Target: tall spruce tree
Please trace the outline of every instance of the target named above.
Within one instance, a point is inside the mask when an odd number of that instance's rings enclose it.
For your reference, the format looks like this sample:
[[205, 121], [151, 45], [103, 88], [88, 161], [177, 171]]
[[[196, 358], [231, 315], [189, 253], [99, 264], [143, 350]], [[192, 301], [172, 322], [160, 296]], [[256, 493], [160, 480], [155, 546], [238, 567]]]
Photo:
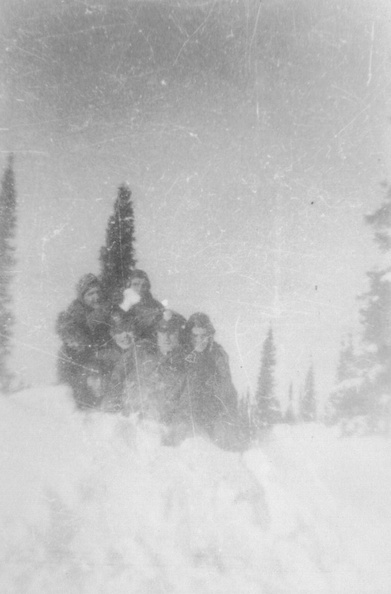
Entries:
[[390, 260], [391, 248], [391, 187], [388, 185], [386, 194], [382, 204], [374, 213], [366, 217], [366, 222], [373, 228], [375, 240], [385, 260], [375, 269], [368, 272], [369, 282], [369, 290], [359, 298], [363, 304], [360, 311], [363, 331], [363, 358], [365, 362], [365, 374], [360, 391], [361, 399], [366, 402], [367, 427], [369, 431], [380, 431], [389, 426], [391, 402], [391, 264]]
[[377, 432], [389, 432], [391, 424], [391, 264], [390, 260], [391, 246], [391, 188], [386, 185], [386, 194], [380, 207], [372, 214], [365, 217], [366, 223], [372, 227], [374, 238], [384, 259], [377, 267], [367, 273], [369, 281], [369, 288], [367, 292], [359, 296], [362, 334], [360, 343], [354, 348], [351, 340], [344, 345], [341, 352], [337, 376], [337, 384], [331, 394], [328, 409], [328, 421], [341, 424], [341, 429], [344, 434], [361, 434]]
[[391, 221], [391, 188], [389, 186], [383, 203], [377, 211], [366, 217], [366, 222], [373, 228], [375, 241], [384, 256], [384, 260], [378, 268], [368, 273], [370, 287], [368, 292], [361, 297], [363, 304], [361, 311], [361, 316], [363, 327], [363, 341], [375, 355], [376, 363], [386, 367], [389, 371], [391, 363], [390, 359], [391, 339]]
[[128, 186], [124, 184], [118, 188], [118, 194], [114, 206], [114, 213], [109, 218], [106, 231], [106, 244], [101, 249], [100, 255], [102, 291], [105, 299], [109, 300], [123, 288], [130, 271], [135, 268], [136, 263], [134, 243], [135, 239], [134, 230], [134, 215], [133, 206], [131, 198], [131, 192]]
[[275, 381], [276, 351], [274, 341], [272, 328], [270, 327], [266, 338], [263, 345], [261, 360], [261, 365], [256, 393], [255, 395], [256, 403], [254, 418], [257, 427], [264, 428], [269, 427], [274, 424], [281, 422], [281, 414], [279, 402], [275, 395]]
[[15, 256], [15, 240], [17, 216], [16, 215], [16, 199], [15, 182], [13, 168], [13, 155], [9, 155], [8, 162], [2, 180], [0, 198], [0, 387], [1, 391], [7, 393], [10, 389], [13, 375], [10, 371], [8, 365], [8, 361], [11, 350], [12, 329], [14, 322], [14, 317], [12, 311], [11, 283], [14, 274], [16, 261]]
[[313, 363], [311, 363], [306, 376], [304, 387], [304, 391], [302, 400], [301, 405], [301, 417], [304, 422], [312, 422], [316, 420], [316, 402], [315, 383], [314, 370]]

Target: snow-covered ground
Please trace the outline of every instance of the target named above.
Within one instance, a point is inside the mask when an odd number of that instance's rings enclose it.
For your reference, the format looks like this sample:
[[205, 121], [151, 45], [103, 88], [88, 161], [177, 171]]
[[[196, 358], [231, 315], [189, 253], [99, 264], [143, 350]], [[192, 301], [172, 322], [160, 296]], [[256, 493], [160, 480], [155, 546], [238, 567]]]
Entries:
[[176, 594], [391, 593], [391, 442], [382, 438], [339, 438], [330, 430], [314, 425], [291, 428], [280, 426], [268, 439], [241, 454], [221, 450], [199, 436], [186, 440], [178, 447], [163, 446], [158, 426], [135, 426], [131, 420], [105, 413], [76, 413], [66, 388], [53, 387], [0, 398], [0, 460], [1, 478], [0, 501], [0, 593], [5, 594]]

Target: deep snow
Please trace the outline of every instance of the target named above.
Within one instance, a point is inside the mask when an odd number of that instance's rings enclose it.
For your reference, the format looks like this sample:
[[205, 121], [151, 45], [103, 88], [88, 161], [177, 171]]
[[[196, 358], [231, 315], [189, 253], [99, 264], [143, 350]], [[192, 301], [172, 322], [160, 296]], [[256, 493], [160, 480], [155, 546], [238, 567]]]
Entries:
[[161, 445], [161, 428], [153, 424], [136, 425], [131, 419], [97, 412], [85, 413], [76, 412], [66, 387], [52, 387], [0, 398], [0, 463], [2, 482], [0, 493], [0, 593], [5, 594], [158, 594], [367, 593], [389, 593], [391, 589], [391, 442], [383, 438], [342, 438], [321, 426], [277, 427], [270, 437], [241, 454], [223, 451], [199, 436], [186, 440], [177, 448]]

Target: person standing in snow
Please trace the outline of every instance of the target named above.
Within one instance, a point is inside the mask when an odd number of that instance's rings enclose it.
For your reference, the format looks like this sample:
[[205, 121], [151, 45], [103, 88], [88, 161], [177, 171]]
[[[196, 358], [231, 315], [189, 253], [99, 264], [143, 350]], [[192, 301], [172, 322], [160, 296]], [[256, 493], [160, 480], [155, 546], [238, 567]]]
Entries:
[[232, 382], [228, 356], [222, 346], [214, 340], [215, 330], [208, 316], [200, 311], [190, 316], [185, 329], [187, 339], [188, 353], [185, 358], [186, 368], [186, 388], [181, 396], [180, 413], [190, 427], [203, 431], [213, 438], [228, 430], [236, 422], [237, 406], [237, 394]]
[[56, 330], [62, 342], [57, 365], [58, 379], [60, 383], [67, 383], [71, 386], [76, 403], [79, 408], [91, 408], [98, 404], [97, 391], [90, 388], [89, 380], [97, 375], [97, 363], [96, 354], [110, 340], [107, 310], [101, 302], [100, 295], [100, 286], [98, 278], [93, 274], [89, 273], [81, 277], [76, 287], [77, 297], [65, 311], [59, 314], [56, 325]]
[[124, 313], [124, 318], [133, 321], [135, 333], [137, 340], [148, 340], [152, 343], [156, 343], [156, 323], [164, 310], [164, 306], [152, 296], [150, 280], [145, 272], [138, 269], [131, 271], [126, 282], [126, 287], [123, 293], [123, 301], [119, 303], [119, 307]]
[[156, 357], [152, 349], [150, 342], [144, 339], [136, 340], [134, 318], [125, 318], [121, 311], [112, 313], [111, 320], [111, 333], [112, 339], [105, 349], [101, 350], [98, 354], [102, 367], [104, 390], [104, 395], [101, 408], [106, 412], [120, 412], [126, 415], [133, 413], [138, 413], [143, 417], [149, 408], [147, 393], [147, 379], [150, 375], [155, 365]]

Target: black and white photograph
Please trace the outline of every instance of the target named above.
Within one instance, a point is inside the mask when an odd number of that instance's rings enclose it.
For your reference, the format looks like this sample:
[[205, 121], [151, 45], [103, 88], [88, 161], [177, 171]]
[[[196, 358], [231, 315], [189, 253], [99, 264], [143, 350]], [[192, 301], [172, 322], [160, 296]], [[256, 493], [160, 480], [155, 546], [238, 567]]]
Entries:
[[0, 0], [0, 594], [390, 594], [391, 578], [391, 2], [383, 0]]

